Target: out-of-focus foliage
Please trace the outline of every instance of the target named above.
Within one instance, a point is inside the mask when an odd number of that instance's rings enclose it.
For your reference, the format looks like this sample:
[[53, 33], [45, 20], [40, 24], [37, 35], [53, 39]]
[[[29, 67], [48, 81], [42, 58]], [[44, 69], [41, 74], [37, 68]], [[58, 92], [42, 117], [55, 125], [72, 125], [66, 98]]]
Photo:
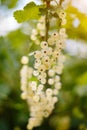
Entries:
[[[87, 15], [84, 14], [79, 12], [77, 9], [71, 6], [69, 6], [66, 11], [67, 13], [67, 22], [66, 26], [67, 32], [70, 38], [78, 39], [78, 38], [82, 39], [87, 40]], [[75, 22], [75, 20], [77, 20], [78, 19], [78, 20], [76, 24], [78, 24], [78, 26], [74, 27], [73, 22]]]
[[18, 1], [19, 0], [1, 0], [0, 4], [2, 5], [6, 5], [8, 8], [12, 8], [15, 7], [15, 6]]
[[[20, 90], [20, 74], [19, 76], [21, 65], [20, 60], [22, 55], [26, 55], [35, 48], [38, 46], [34, 45], [36, 44], [32, 45], [29, 36], [23, 31], [23, 27], [21, 29], [11, 32], [6, 36], [4, 37], [0, 37], [0, 130], [26, 130], [26, 126], [28, 119], [29, 115], [28, 114], [28, 110], [27, 103], [24, 102], [26, 101], [21, 100], [20, 95], [21, 91]], [[43, 124], [39, 127], [34, 129], [35, 130], [87, 130], [87, 59], [81, 59], [77, 57], [73, 57], [66, 53], [66, 61], [64, 65], [64, 69], [63, 73], [61, 77], [62, 84], [62, 88], [59, 95], [59, 102], [57, 103], [53, 112], [49, 118], [44, 120]], [[78, 38], [87, 41], [87, 28], [86, 24], [87, 19], [86, 16], [80, 13], [75, 9], [71, 7], [69, 7], [68, 11], [67, 9], [68, 14], [67, 19], [68, 19], [68, 23], [66, 26], [69, 37], [74, 38]], [[80, 21], [80, 25], [76, 28], [73, 27], [72, 22], [74, 18], [76, 18], [78, 17]], [[73, 18], [71, 17], [70, 14], [74, 14], [76, 16]], [[28, 29], [29, 28], [26, 28], [26, 33]], [[35, 22], [31, 24], [31, 25], [35, 24]]]

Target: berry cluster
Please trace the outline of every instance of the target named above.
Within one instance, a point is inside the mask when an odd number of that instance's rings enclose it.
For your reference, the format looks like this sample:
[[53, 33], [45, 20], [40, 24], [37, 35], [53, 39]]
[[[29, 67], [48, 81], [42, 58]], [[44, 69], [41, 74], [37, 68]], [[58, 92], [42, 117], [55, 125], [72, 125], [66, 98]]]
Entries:
[[[66, 37], [66, 33], [65, 28], [61, 28], [57, 31], [52, 33], [48, 38], [47, 41], [43, 40], [41, 41], [40, 37], [45, 37], [45, 30], [46, 32], [45, 25], [45, 16], [42, 16], [39, 21], [36, 27], [36, 29], [33, 29], [30, 37], [33, 42], [38, 45], [40, 49], [31, 54], [33, 54], [34, 62], [32, 66], [31, 67], [29, 66], [30, 58], [27, 56], [23, 56], [21, 60], [21, 62], [23, 65], [23, 66], [20, 73], [21, 77], [21, 88], [22, 92], [21, 97], [24, 99], [26, 99], [29, 106], [30, 116], [29, 121], [27, 127], [27, 129], [31, 130], [35, 127], [39, 126], [43, 120], [44, 117], [48, 117], [51, 114], [55, 104], [58, 100], [58, 94], [61, 87], [60, 76], [60, 75], [62, 72], [63, 68], [63, 64], [65, 60], [65, 58], [63, 54], [62, 55], [62, 50], [64, 47], [65, 42], [67, 35]], [[64, 11], [60, 11], [59, 10], [58, 15], [61, 20], [61, 24], [64, 25], [66, 20], [65, 21], [65, 16], [66, 16]]]
[[[54, 83], [54, 79], [51, 77], [53, 77], [57, 74], [61, 74], [63, 65], [62, 66], [62, 61], [59, 60], [62, 58], [61, 50], [64, 46], [64, 43], [66, 38], [65, 29], [60, 29], [59, 33], [56, 32], [51, 35], [48, 39], [48, 42], [44, 41], [43, 40], [40, 44], [41, 49], [40, 51], [36, 51], [34, 52], [35, 62], [34, 67], [35, 69], [33, 73], [35, 77], [36, 75], [41, 84], [45, 84], [48, 83], [49, 85], [53, 85]], [[49, 77], [51, 78], [48, 78]]]

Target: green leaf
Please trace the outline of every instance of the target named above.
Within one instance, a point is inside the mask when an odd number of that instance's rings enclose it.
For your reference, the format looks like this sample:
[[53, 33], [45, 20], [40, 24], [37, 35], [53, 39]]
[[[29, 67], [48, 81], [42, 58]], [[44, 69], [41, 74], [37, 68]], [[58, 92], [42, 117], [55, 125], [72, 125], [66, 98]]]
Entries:
[[39, 12], [40, 10], [41, 15], [45, 15], [46, 13], [46, 8], [39, 8]]
[[25, 7], [24, 5], [24, 10], [27, 9], [37, 6], [36, 5], [34, 2], [32, 2], [28, 3]]
[[43, 7], [41, 6], [43, 5], [37, 5], [33, 2], [30, 2], [30, 3], [26, 5], [23, 9], [24, 10], [18, 10], [14, 12], [14, 16], [18, 23], [20, 23], [24, 22], [28, 20], [38, 19], [40, 16], [39, 8]]

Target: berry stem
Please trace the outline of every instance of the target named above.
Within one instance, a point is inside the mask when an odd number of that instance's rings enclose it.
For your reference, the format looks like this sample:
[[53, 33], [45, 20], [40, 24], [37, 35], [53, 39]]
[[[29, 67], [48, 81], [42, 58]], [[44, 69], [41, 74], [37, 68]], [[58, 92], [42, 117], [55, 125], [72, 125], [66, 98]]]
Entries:
[[45, 40], [47, 41], [48, 40], [48, 36], [49, 26], [49, 18], [48, 13], [48, 9], [50, 6], [50, 0], [46, 0], [46, 16], [45, 20], [46, 32]]
[[60, 6], [64, 0], [60, 0], [60, 4], [59, 2]]

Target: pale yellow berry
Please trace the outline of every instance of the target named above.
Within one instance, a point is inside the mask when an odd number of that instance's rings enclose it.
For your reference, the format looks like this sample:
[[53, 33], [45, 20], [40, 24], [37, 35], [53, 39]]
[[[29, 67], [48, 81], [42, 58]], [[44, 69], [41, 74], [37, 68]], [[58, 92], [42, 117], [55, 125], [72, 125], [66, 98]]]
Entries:
[[50, 36], [53, 37], [54, 40], [58, 40], [59, 36], [58, 32], [55, 32]]
[[46, 47], [45, 49], [43, 49], [41, 50], [42, 54], [42, 60], [43, 58], [44, 57], [48, 55], [48, 51]]
[[36, 94], [33, 98], [34, 101], [37, 102], [39, 101], [40, 97], [37, 95]]
[[41, 76], [44, 78], [48, 77], [46, 76], [48, 75], [44, 72], [41, 72]]
[[42, 56], [40, 51], [36, 51], [34, 54], [34, 57], [38, 59], [42, 57], [40, 56]]
[[44, 30], [45, 27], [44, 24], [40, 23], [37, 24], [37, 29], [40, 30]]
[[28, 130], [32, 130], [32, 126], [29, 124], [28, 123], [27, 128]]
[[51, 96], [53, 93], [52, 89], [50, 88], [49, 87], [46, 91], [46, 95], [49, 96]]
[[41, 82], [42, 76], [43, 75], [38, 75], [38, 80], [40, 80]]
[[54, 84], [54, 80], [55, 79], [52, 78], [48, 79], [48, 83], [49, 85], [53, 85]]
[[61, 19], [62, 19], [66, 17], [66, 14], [62, 9], [58, 14]]
[[44, 48], [42, 49], [47, 48], [48, 44], [46, 41], [42, 41], [40, 46], [42, 47], [40, 48]]
[[30, 81], [30, 86], [34, 92], [35, 90], [36, 92], [37, 86], [37, 82], [36, 81], [32, 81], [31, 83]]
[[39, 74], [40, 73], [36, 70], [34, 70], [33, 73], [34, 76], [38, 76]]
[[27, 76], [28, 66], [27, 65], [23, 65], [23, 66], [20, 72], [21, 77], [26, 77]]
[[61, 28], [59, 32], [60, 35], [65, 35], [66, 31], [65, 28]]
[[41, 60], [40, 59], [36, 59], [35, 61], [34, 68], [38, 69], [39, 67], [40, 65], [41, 67]]
[[50, 45], [54, 45], [55, 44], [54, 39], [50, 37], [48, 40], [48, 44]]
[[55, 82], [59, 82], [60, 80], [60, 76], [55, 76], [55, 80], [54, 78]]
[[58, 90], [56, 89], [53, 90], [53, 95], [58, 95]]
[[55, 87], [57, 90], [61, 89], [61, 83], [59, 82], [57, 83], [55, 83]]
[[50, 47], [48, 47], [48, 55], [52, 55], [52, 48]]
[[25, 100], [26, 98], [27, 100], [27, 94], [28, 93], [24, 92], [21, 94], [21, 98]]
[[61, 25], [65, 25], [67, 21], [65, 20], [67, 19], [63, 19], [61, 23]]
[[37, 86], [37, 82], [36, 81], [32, 81], [31, 84], [31, 86]]
[[64, 63], [66, 59], [66, 57], [65, 56], [61, 54], [59, 57], [58, 61], [61, 63]]
[[36, 59], [35, 62], [35, 64], [41, 65], [41, 60], [40, 59]]
[[46, 84], [46, 79], [44, 78], [42, 78], [41, 81], [42, 84]]
[[62, 68], [63, 70], [62, 66], [57, 66], [56, 68], [56, 72], [57, 74], [61, 74], [62, 72]]
[[41, 36], [45, 36], [45, 30], [41, 30], [40, 33]]
[[23, 84], [25, 83], [22, 83], [21, 88], [22, 91], [27, 91], [26, 84], [27, 83]]
[[21, 60], [21, 63], [24, 64], [28, 64], [29, 60], [29, 59], [27, 56], [23, 56]]
[[37, 39], [36, 38], [35, 43], [36, 45], [40, 45], [40, 41]]
[[58, 98], [57, 97], [53, 97], [52, 101], [54, 102], [52, 103], [56, 103], [58, 100]]
[[37, 35], [38, 33], [39, 32], [35, 29], [33, 29], [32, 32], [33, 35]]
[[39, 66], [38, 71], [40, 72], [44, 72], [46, 69], [45, 64], [44, 66], [43, 64]]
[[44, 86], [43, 84], [39, 84], [38, 86], [38, 90], [43, 90]]
[[50, 63], [50, 59], [49, 56], [46, 56], [42, 58], [42, 62], [43, 64], [47, 64]]
[[35, 63], [34, 66], [35, 69], [38, 69], [39, 65], [40, 64]]
[[40, 23], [37, 24], [37, 29], [40, 30], [38, 29], [42, 29], [42, 24]]
[[32, 90], [35, 91], [36, 91], [37, 87], [36, 89], [36, 86], [32, 86]]
[[37, 39], [37, 38], [33, 33], [31, 36], [31, 40], [36, 41]]
[[45, 62], [45, 66], [46, 70], [49, 70], [51, 67], [51, 63], [49, 62]]
[[53, 69], [51, 69], [48, 71], [48, 75], [51, 77], [53, 77], [55, 74], [55, 70]]
[[39, 75], [38, 78], [42, 84], [45, 84], [46, 83], [46, 79], [43, 77], [41, 76], [43, 75]]
[[58, 58], [60, 54], [56, 49], [53, 53], [53, 58]]
[[41, 95], [42, 91], [38, 89], [37, 90], [36, 94], [39, 95]]

